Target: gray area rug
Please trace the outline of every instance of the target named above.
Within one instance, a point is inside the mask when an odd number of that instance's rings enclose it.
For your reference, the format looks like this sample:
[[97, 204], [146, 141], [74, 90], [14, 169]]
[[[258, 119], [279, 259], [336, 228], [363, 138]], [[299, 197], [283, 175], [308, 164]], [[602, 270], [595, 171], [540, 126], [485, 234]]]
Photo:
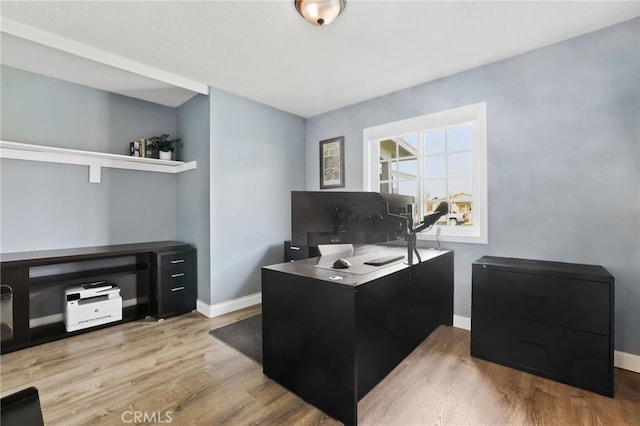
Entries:
[[260, 314], [244, 319], [220, 328], [209, 331], [209, 334], [218, 339], [245, 355], [261, 364], [262, 364], [262, 315]]

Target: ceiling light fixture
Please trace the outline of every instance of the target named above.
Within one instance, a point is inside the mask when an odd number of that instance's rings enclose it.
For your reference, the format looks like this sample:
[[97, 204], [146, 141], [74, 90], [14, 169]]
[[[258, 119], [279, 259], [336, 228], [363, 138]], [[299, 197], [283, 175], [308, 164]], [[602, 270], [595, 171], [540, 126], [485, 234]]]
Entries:
[[302, 16], [309, 22], [317, 26], [322, 26], [330, 24], [332, 22], [342, 13], [346, 6], [346, 0], [295, 0], [295, 7], [298, 12]]

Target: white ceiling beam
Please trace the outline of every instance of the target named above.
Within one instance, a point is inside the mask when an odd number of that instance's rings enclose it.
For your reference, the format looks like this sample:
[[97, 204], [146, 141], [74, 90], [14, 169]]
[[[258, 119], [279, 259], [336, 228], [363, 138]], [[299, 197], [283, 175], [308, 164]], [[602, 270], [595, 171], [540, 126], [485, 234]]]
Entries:
[[43, 31], [39, 29], [4, 18], [0, 18], [0, 32], [34, 42], [42, 45], [123, 70], [198, 93], [209, 95], [208, 85], [181, 77], [98, 49]]

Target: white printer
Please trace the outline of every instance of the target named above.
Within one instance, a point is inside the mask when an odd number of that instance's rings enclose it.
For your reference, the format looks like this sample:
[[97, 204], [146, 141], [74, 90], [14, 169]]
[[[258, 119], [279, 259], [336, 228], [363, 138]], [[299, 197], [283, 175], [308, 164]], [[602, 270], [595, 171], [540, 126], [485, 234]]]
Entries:
[[99, 281], [97, 282], [87, 283], [82, 285], [65, 289], [64, 318], [65, 327], [67, 332], [74, 331], [111, 322], [122, 320], [122, 299], [120, 295], [120, 288], [114, 284], [106, 281]]

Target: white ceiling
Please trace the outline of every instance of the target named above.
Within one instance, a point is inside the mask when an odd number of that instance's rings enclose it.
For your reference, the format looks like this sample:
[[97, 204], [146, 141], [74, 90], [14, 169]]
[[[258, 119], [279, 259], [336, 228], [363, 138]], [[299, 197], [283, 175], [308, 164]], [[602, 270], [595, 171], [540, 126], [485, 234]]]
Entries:
[[[293, 0], [219, 1], [147, 1], [127, 2], [103, 1], [43, 2], [2, 0], [0, 11], [3, 20], [2, 63], [107, 90], [174, 106], [183, 102], [199, 90], [180, 82], [193, 82], [222, 89], [300, 116], [308, 117], [499, 60], [640, 16], [640, 1], [471, 1], [380, 1], [348, 0], [345, 12], [329, 27], [315, 27], [303, 20], [294, 9]], [[14, 27], [33, 30], [38, 34], [63, 40], [126, 66], [96, 68], [90, 61], [80, 59], [72, 65], [62, 65], [77, 56], [55, 50], [47, 54], [42, 47], [7, 30]], [[117, 68], [127, 69], [153, 77], [149, 80]], [[156, 100], [151, 92], [163, 92]]]

